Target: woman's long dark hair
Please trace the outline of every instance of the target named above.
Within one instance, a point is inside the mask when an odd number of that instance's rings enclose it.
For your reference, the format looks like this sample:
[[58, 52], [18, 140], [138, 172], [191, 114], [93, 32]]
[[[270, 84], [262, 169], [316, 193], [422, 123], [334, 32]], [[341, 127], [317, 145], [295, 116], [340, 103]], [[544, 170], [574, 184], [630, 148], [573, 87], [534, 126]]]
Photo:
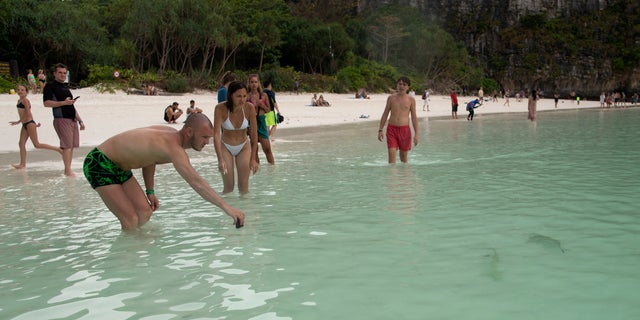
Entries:
[[244, 89], [248, 91], [246, 86], [243, 82], [239, 81], [234, 81], [229, 84], [229, 86], [227, 96], [227, 100], [225, 104], [230, 112], [233, 112], [234, 106], [232, 97], [235, 92], [241, 89]]

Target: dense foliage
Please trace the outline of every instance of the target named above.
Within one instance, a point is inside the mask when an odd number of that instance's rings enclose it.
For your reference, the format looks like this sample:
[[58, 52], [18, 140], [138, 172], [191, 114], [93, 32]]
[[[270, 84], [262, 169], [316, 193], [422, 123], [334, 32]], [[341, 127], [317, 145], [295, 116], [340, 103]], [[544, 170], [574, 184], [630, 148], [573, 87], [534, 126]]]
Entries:
[[[0, 0], [0, 61], [16, 60], [22, 79], [26, 69], [50, 69], [53, 64], [63, 61], [72, 71], [72, 82], [87, 85], [101, 84], [105, 91], [140, 87], [145, 83], [153, 83], [167, 91], [183, 92], [198, 88], [215, 89], [220, 75], [227, 70], [232, 70], [242, 77], [254, 72], [271, 79], [278, 90], [291, 90], [295, 81], [299, 81], [302, 90], [317, 91], [350, 92], [363, 88], [369, 91], [387, 91], [399, 75], [409, 75], [417, 91], [426, 87], [442, 92], [454, 88], [484, 86], [486, 91], [499, 88], [496, 78], [505, 72], [504, 54], [516, 54], [519, 72], [525, 73], [543, 64], [554, 73], [560, 73], [557, 56], [578, 57], [584, 48], [613, 57], [613, 69], [618, 70], [639, 64], [640, 56], [633, 34], [640, 34], [638, 13], [615, 16], [617, 7], [594, 13], [597, 17], [586, 15], [573, 20], [549, 19], [541, 15], [524, 16], [518, 25], [501, 28], [497, 36], [503, 45], [494, 55], [472, 58], [461, 41], [410, 7], [391, 5], [368, 12], [357, 13], [357, 1], [341, 0], [83, 0]], [[496, 21], [475, 19], [460, 24], [458, 28], [484, 32], [495, 30]], [[620, 0], [624, 10], [630, 0]], [[120, 77], [114, 78], [113, 71], [119, 71]]]
[[[407, 73], [420, 85], [428, 77], [435, 84], [447, 73], [454, 84], [466, 68], [467, 57], [463, 47], [439, 28], [425, 23], [409, 10], [402, 12], [384, 10], [370, 14], [356, 15], [356, 2], [334, 0], [320, 1], [246, 0], [227, 1], [223, 0], [182, 1], [170, 0], [139, 1], [133, 0], [79, 0], [75, 1], [1, 0], [0, 5], [0, 44], [0, 61], [17, 60], [21, 75], [28, 69], [50, 69], [53, 64], [63, 61], [72, 71], [72, 81], [84, 85], [102, 84], [105, 92], [152, 82], [170, 91], [185, 91], [194, 88], [215, 88], [218, 77], [228, 69], [242, 75], [257, 72], [270, 77], [280, 90], [291, 89], [295, 80], [300, 81], [303, 90], [346, 92], [364, 88], [370, 91], [386, 91], [401, 73]], [[407, 19], [406, 14], [411, 14], [412, 25], [400, 25], [397, 21]], [[399, 28], [403, 31], [398, 35], [389, 35], [384, 32]], [[417, 57], [418, 73], [409, 57]], [[112, 73], [117, 70], [121, 76], [115, 80]], [[417, 41], [424, 34], [430, 38]], [[412, 52], [403, 56], [398, 52]], [[107, 81], [115, 83], [104, 86]], [[454, 61], [454, 66], [445, 65]]]

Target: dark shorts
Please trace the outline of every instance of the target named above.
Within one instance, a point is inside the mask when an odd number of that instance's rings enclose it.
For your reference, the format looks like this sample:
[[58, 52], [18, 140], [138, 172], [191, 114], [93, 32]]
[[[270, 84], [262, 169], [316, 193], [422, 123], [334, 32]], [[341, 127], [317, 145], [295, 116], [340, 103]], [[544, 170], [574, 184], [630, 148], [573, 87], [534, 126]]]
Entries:
[[122, 184], [132, 177], [132, 171], [124, 171], [120, 168], [97, 148], [94, 148], [85, 158], [83, 167], [84, 175], [89, 182], [92, 188], [96, 189], [98, 187], [115, 184]]
[[452, 112], [457, 112], [458, 110], [458, 104], [453, 104], [452, 107]]
[[411, 130], [409, 126], [400, 126], [388, 125], [386, 135], [387, 141], [387, 145], [389, 149], [399, 149], [402, 151], [407, 151], [411, 150], [411, 140], [412, 136], [411, 134]]

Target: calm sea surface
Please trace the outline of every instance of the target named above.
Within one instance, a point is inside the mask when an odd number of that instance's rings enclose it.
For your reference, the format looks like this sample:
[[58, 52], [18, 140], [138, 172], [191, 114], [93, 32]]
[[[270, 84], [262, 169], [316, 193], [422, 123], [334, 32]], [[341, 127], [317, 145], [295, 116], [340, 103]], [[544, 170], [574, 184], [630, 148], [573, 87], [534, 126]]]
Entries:
[[[168, 164], [157, 168], [156, 189], [162, 206], [143, 229], [130, 235], [120, 231], [118, 222], [84, 179], [61, 179], [59, 161], [31, 160], [29, 172], [0, 168], [0, 319], [480, 319], [640, 319], [640, 124], [640, 109], [542, 112], [536, 125], [526, 121], [526, 114], [478, 115], [473, 122], [433, 119], [421, 121], [421, 142], [410, 154], [410, 164], [387, 165], [386, 144], [376, 141], [377, 122], [282, 132], [275, 146], [276, 167], [265, 165], [251, 180], [250, 195], [227, 194], [224, 198], [247, 213], [246, 227], [236, 230], [221, 210], [201, 199]], [[193, 165], [218, 190], [222, 190], [212, 146], [201, 153], [191, 152]]]

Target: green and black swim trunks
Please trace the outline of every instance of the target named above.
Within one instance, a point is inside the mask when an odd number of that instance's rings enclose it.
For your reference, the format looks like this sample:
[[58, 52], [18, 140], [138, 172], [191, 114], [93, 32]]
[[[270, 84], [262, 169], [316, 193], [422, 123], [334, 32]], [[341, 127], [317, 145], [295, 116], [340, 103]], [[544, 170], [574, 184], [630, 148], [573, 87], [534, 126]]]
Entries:
[[121, 184], [132, 178], [132, 170], [124, 171], [121, 169], [111, 160], [98, 149], [94, 148], [85, 158], [83, 168], [84, 174], [90, 184], [94, 189], [102, 186], [114, 184]]

